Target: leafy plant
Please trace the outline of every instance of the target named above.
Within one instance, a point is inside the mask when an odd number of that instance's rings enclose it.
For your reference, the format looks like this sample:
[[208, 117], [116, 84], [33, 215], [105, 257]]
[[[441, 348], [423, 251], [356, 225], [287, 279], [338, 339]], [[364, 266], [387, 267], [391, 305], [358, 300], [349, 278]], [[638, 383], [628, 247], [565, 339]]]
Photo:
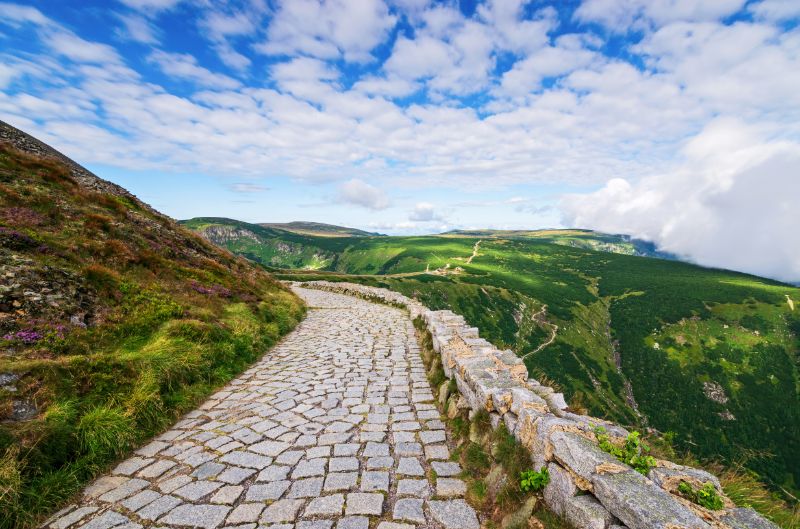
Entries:
[[549, 483], [550, 479], [549, 473], [546, 467], [542, 467], [540, 471], [528, 470], [521, 472], [520, 477], [520, 487], [523, 492], [537, 492], [541, 490]]
[[640, 433], [637, 431], [630, 432], [622, 445], [615, 444], [608, 435], [605, 428], [601, 426], [597, 426], [594, 431], [601, 449], [634, 468], [638, 472], [645, 475], [657, 464], [655, 458], [649, 455], [650, 447], [640, 439]]
[[694, 503], [711, 510], [719, 510], [723, 508], [724, 504], [715, 487], [711, 482], [706, 482], [700, 489], [695, 489], [692, 485], [685, 481], [681, 481], [677, 489], [681, 495]]

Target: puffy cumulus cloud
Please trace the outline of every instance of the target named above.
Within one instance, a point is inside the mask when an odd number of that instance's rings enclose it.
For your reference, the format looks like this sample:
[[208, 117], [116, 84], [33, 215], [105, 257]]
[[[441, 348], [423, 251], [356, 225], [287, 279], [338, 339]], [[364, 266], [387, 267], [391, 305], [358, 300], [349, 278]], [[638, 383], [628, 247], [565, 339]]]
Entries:
[[389, 208], [390, 202], [384, 191], [370, 184], [358, 179], [352, 179], [338, 186], [337, 194], [334, 200], [338, 203], [355, 205], [372, 210], [383, 210]]
[[437, 212], [436, 208], [433, 204], [425, 202], [418, 202], [409, 215], [408, 220], [414, 222], [446, 222], [442, 215]]
[[592, 64], [596, 67], [606, 62], [602, 55], [575, 43], [573, 36], [564, 36], [553, 46], [547, 46], [531, 54], [526, 58], [515, 63], [511, 69], [503, 74], [499, 93], [514, 96], [522, 96], [541, 89], [541, 83], [544, 78], [559, 77]]
[[752, 120], [768, 112], [796, 111], [800, 103], [800, 92], [796, 88], [800, 83], [800, 36], [796, 33], [782, 34], [777, 27], [758, 23], [740, 23], [726, 25], [714, 22], [700, 23], [680, 22], [666, 26], [647, 36], [634, 50], [641, 53], [649, 67], [683, 89], [684, 94], [701, 102], [704, 108], [714, 112], [730, 112]]
[[331, 59], [341, 57], [350, 62], [362, 62], [374, 60], [370, 52], [384, 40], [396, 22], [396, 17], [390, 14], [388, 6], [381, 0], [360, 0], [356, 2], [344, 0], [285, 0], [280, 2], [267, 30], [267, 40], [255, 48], [261, 52], [270, 55], [291, 55], [301, 54], [324, 59]]
[[566, 196], [561, 203], [565, 224], [613, 233], [623, 233], [655, 242], [661, 249], [685, 256], [702, 265], [733, 269], [793, 282], [800, 281], [800, 240], [797, 236], [798, 202], [800, 195], [800, 143], [771, 139], [775, 131], [772, 127], [746, 125], [737, 119], [721, 118], [712, 122], [683, 148], [684, 162], [672, 172], [647, 177], [635, 182], [613, 178], [601, 189], [591, 194]]
[[548, 44], [548, 33], [557, 27], [557, 12], [551, 8], [543, 9], [535, 13], [532, 19], [525, 18], [524, 12], [527, 2], [522, 0], [494, 1], [478, 6], [474, 17], [465, 17], [459, 9], [451, 5], [437, 5], [414, 11], [412, 17], [416, 27], [413, 36], [401, 36], [395, 41], [391, 55], [385, 63], [383, 68], [389, 78], [401, 79], [410, 82], [424, 81], [430, 92], [436, 97], [446, 94], [464, 96], [479, 92], [491, 84], [499, 53], [518, 53], [522, 57]]
[[597, 22], [615, 31], [624, 32], [630, 29], [642, 30], [651, 27], [659, 27], [674, 21], [710, 21], [719, 20], [738, 12], [746, 4], [747, 0], [717, 0], [713, 1], [701, 0], [584, 0], [574, 14], [574, 18], [583, 22]]

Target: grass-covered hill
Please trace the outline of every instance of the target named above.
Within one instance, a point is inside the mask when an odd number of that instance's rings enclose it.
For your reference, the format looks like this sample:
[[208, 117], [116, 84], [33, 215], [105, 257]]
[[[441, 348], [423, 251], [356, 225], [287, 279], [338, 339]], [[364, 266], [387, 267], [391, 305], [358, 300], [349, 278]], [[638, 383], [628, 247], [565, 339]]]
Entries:
[[[284, 268], [314, 270], [350, 270], [353, 256], [347, 255], [349, 249], [361, 248], [361, 242], [372, 246], [372, 239], [379, 238], [374, 244], [378, 247], [388, 238], [384, 235], [355, 229], [313, 222], [271, 223], [254, 224], [226, 218], [212, 217], [199, 217], [179, 222], [219, 246], [270, 268]], [[675, 258], [671, 254], [659, 252], [652, 243], [618, 235], [611, 235], [585, 230], [545, 230], [523, 231], [482, 230], [460, 231], [445, 232], [441, 237], [454, 238], [508, 239], [536, 240], [549, 243], [621, 254], [669, 258]]]
[[668, 252], [660, 251], [654, 243], [624, 235], [607, 234], [590, 230], [574, 229], [544, 229], [540, 230], [453, 230], [442, 235], [478, 238], [511, 239], [536, 239], [540, 241], [600, 251], [647, 257], [656, 257], [675, 260], [679, 258]]
[[237, 254], [270, 268], [286, 268], [315, 270], [333, 267], [339, 253], [347, 247], [351, 239], [361, 239], [362, 235], [345, 236], [341, 234], [334, 236], [319, 233], [321, 224], [315, 223], [299, 223], [315, 225], [315, 234], [302, 233], [296, 229], [286, 229], [285, 225], [271, 224], [252, 224], [225, 218], [209, 217], [203, 217], [180, 221], [184, 226], [198, 233], [210, 241]]
[[123, 189], [102, 180], [10, 126], [0, 123], [0, 256], [0, 528], [33, 526], [39, 518], [73, 495], [80, 486], [133, 447], [172, 423], [181, 413], [195, 407], [201, 399], [250, 364], [296, 324], [303, 315], [303, 303], [258, 266], [218, 248], [137, 200]]
[[287, 223], [262, 223], [261, 226], [268, 228], [274, 228], [304, 235], [331, 237], [355, 237], [380, 236], [380, 233], [370, 232], [357, 229], [322, 223], [302, 221], [296, 221]]
[[[771, 280], [674, 261], [590, 249], [581, 244], [565, 244], [563, 238], [601, 240], [602, 235], [576, 231], [506, 236], [476, 237], [460, 235], [416, 237], [318, 238], [292, 239], [291, 244], [326, 255], [319, 271], [285, 271], [279, 278], [348, 280], [383, 286], [416, 297], [433, 309], [448, 308], [462, 314], [496, 345], [511, 348], [524, 358], [531, 373], [558, 382], [576, 407], [586, 407], [591, 413], [641, 428], [652, 428], [673, 439], [675, 445], [700, 457], [744, 464], [774, 485], [796, 494], [800, 484], [800, 375], [797, 371], [800, 345], [800, 289]], [[284, 244], [287, 240], [280, 235], [270, 245]]]

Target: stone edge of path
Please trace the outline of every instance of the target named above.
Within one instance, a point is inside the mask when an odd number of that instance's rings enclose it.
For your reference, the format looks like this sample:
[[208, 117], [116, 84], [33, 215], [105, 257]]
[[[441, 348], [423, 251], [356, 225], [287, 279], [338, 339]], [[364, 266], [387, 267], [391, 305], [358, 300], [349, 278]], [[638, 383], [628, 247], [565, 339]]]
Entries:
[[[563, 395], [531, 378], [523, 361], [510, 350], [500, 350], [479, 336], [479, 330], [468, 325], [463, 317], [448, 310], [432, 311], [417, 301], [391, 290], [343, 282], [309, 281], [293, 285], [339, 293], [405, 308], [413, 319], [422, 318], [431, 336], [434, 350], [440, 355], [446, 376], [455, 380], [459, 392], [473, 414], [481, 410], [488, 412], [494, 429], [502, 423], [530, 453], [533, 469], [547, 468], [552, 478], [544, 491], [544, 499], [549, 508], [578, 529], [620, 529], [626, 527], [633, 529], [740, 529], [748, 528], [775, 529], [779, 527], [748, 508], [737, 508], [724, 494], [717, 478], [703, 470], [658, 459], [656, 466], [645, 477], [600, 449], [594, 432], [597, 426], [603, 426], [610, 437], [625, 438], [629, 433], [620, 426], [601, 419], [571, 413]], [[684, 480], [697, 488], [710, 481], [726, 504], [722, 510], [712, 511], [689, 501], [677, 494], [677, 486]]]

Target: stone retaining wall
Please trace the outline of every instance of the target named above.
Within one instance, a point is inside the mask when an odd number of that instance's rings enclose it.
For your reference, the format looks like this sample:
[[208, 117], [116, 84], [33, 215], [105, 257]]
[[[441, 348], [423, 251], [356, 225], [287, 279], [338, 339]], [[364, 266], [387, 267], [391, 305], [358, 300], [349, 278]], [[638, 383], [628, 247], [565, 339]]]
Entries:
[[[449, 311], [432, 311], [416, 301], [393, 291], [349, 283], [314, 281], [302, 285], [379, 301], [405, 307], [413, 318], [423, 318], [431, 335], [434, 349], [440, 355], [446, 376], [454, 380], [472, 415], [481, 410], [488, 411], [494, 429], [502, 422], [521, 444], [529, 450], [533, 469], [548, 468], [550, 481], [542, 494], [548, 507], [578, 529], [711, 529], [778, 528], [750, 508], [737, 508], [724, 494], [717, 478], [703, 470], [682, 466], [660, 459], [646, 477], [599, 448], [595, 432], [597, 426], [603, 426], [610, 437], [622, 440], [629, 434], [624, 428], [606, 421], [571, 412], [562, 394], [530, 378], [522, 360], [509, 350], [499, 350], [480, 336], [477, 328], [469, 326], [461, 316]], [[725, 503], [725, 509], [713, 511], [695, 504], [677, 494], [677, 486], [684, 480], [696, 488], [711, 482]]]

